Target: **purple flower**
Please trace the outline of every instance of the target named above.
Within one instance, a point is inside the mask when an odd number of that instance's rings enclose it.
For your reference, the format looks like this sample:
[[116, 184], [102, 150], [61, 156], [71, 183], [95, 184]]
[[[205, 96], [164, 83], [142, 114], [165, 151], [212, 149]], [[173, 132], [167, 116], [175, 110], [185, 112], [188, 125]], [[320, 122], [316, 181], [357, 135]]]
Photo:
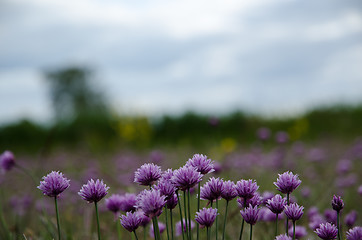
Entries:
[[139, 218], [141, 219], [140, 226], [146, 227], [147, 225], [151, 220], [148, 216], [146, 216], [142, 210], [139, 210], [134, 213], [138, 214]]
[[194, 186], [202, 180], [202, 175], [196, 169], [196, 168], [189, 166], [184, 166], [174, 171], [171, 180], [175, 187], [183, 191], [184, 191], [193, 187]]
[[120, 218], [121, 225], [127, 230], [130, 232], [132, 232], [136, 230], [140, 225], [141, 223], [141, 219], [138, 213], [134, 212], [134, 213], [131, 212], [127, 212], [126, 215], [122, 215]]
[[162, 173], [161, 169], [159, 166], [152, 163], [146, 163], [148, 164], [143, 164], [141, 167], [136, 170], [134, 178], [134, 182], [135, 182], [141, 185], [149, 186], [151, 185], [161, 177], [161, 173]]
[[331, 223], [336, 224], [337, 222], [337, 212], [331, 209], [327, 209], [324, 211], [324, 215], [326, 219], [326, 221]]
[[142, 209], [145, 215], [151, 218], [155, 217], [153, 216], [159, 216], [162, 212], [162, 208], [166, 205], [165, 196], [160, 195], [160, 191], [153, 189], [149, 190], [143, 190], [137, 197], [137, 206]]
[[[295, 229], [295, 235], [296, 239], [299, 239], [305, 237], [307, 234], [306, 228], [302, 226], [296, 226]], [[293, 228], [291, 228], [293, 227], [289, 228], [288, 232], [289, 236], [293, 237]]]
[[236, 190], [236, 187], [234, 182], [229, 180], [227, 181], [223, 181], [223, 183], [221, 193], [221, 197], [228, 201], [229, 201], [235, 198], [238, 194]]
[[114, 194], [109, 197], [110, 198], [105, 199], [105, 204], [108, 210], [116, 214], [120, 211], [122, 203], [122, 196], [118, 194]]
[[3, 154], [0, 155], [0, 166], [6, 171], [10, 171], [15, 165], [15, 159], [14, 154], [10, 151], [6, 150], [8, 151], [4, 151]]
[[317, 207], [313, 206], [312, 207], [311, 206], [307, 212], [307, 215], [309, 219], [310, 220], [315, 216], [319, 214], [319, 211]]
[[103, 182], [103, 180], [100, 180], [98, 179], [95, 181], [92, 179], [88, 181], [87, 184], [84, 184], [78, 193], [82, 198], [83, 199], [89, 202], [89, 203], [101, 201], [100, 200], [107, 195], [109, 188]]
[[246, 222], [252, 225], [256, 224], [257, 221], [259, 217], [259, 212], [260, 210], [257, 206], [253, 207], [252, 205], [248, 205], [250, 206], [246, 208], [240, 211], [240, 212], [242, 216]]
[[[158, 222], [158, 226], [160, 234], [162, 234], [166, 229], [166, 225], [164, 223], [160, 222]], [[149, 234], [153, 239], [154, 237], [154, 232], [153, 225], [150, 226]]]
[[199, 224], [201, 228], [206, 227], [211, 227], [213, 224], [215, 220], [218, 213], [217, 209], [211, 208], [204, 208], [197, 212], [196, 213], [195, 219], [198, 224], [199, 222]]
[[204, 175], [208, 173], [210, 173], [214, 171], [214, 168], [213, 161], [210, 159], [205, 155], [199, 154], [195, 154], [192, 158], [187, 161], [186, 166], [191, 166], [196, 168], [198, 172], [199, 172]]
[[282, 174], [278, 174], [279, 178], [278, 176], [277, 182], [274, 182], [274, 184], [280, 192], [284, 193], [285, 194], [291, 193], [301, 184], [301, 180], [299, 180], [298, 175], [295, 175], [291, 172], [287, 171]]
[[338, 230], [336, 226], [330, 223], [323, 223], [319, 225], [319, 226], [315, 231], [315, 232], [318, 236], [319, 237], [324, 240], [332, 240], [336, 238], [337, 236]]
[[352, 228], [355, 223], [357, 219], [357, 212], [354, 210], [353, 210], [347, 214], [344, 219], [346, 225], [350, 228]]
[[245, 199], [249, 199], [253, 197], [255, 193], [259, 188], [255, 180], [254, 180], [248, 179], [250, 180], [241, 180], [236, 183], [236, 190], [238, 194], [238, 196], [243, 198]]
[[171, 179], [173, 175], [173, 170], [171, 169], [167, 169], [167, 170], [163, 172], [161, 176], [160, 181], [167, 181], [171, 180]]
[[212, 201], [219, 198], [221, 195], [222, 190], [223, 182], [224, 181], [219, 178], [216, 178], [212, 177], [203, 185], [205, 186], [201, 187], [200, 196], [201, 199], [206, 200]]
[[279, 235], [274, 239], [277, 240], [292, 240], [292, 238], [284, 234], [283, 235]]
[[161, 195], [165, 196], [167, 200], [174, 195], [174, 194], [176, 190], [175, 186], [172, 184], [170, 180], [163, 180], [161, 177], [161, 179], [157, 185], [153, 187], [155, 188], [155, 189], [160, 191]]
[[66, 189], [70, 186], [70, 180], [64, 177], [64, 176], [61, 172], [57, 171], [52, 171], [52, 172], [42, 178], [43, 180], [44, 181], [40, 181], [40, 186], [36, 187], [42, 191], [44, 195], [46, 195], [50, 197], [56, 197]]
[[275, 138], [277, 143], [282, 144], [286, 143], [289, 139], [289, 135], [285, 132], [284, 131], [280, 131], [276, 133], [276, 137]]
[[252, 198], [248, 199], [242, 198], [238, 198], [237, 201], [239, 208], [244, 208], [250, 205], [254, 206], [252, 207], [259, 206], [261, 204], [262, 200], [261, 196], [256, 192]]
[[125, 194], [121, 196], [121, 201], [120, 210], [124, 212], [132, 212], [136, 211], [137, 199], [137, 195], [132, 193], [125, 193]]
[[[182, 233], [182, 230], [181, 221], [178, 221], [176, 224], [176, 236], [180, 236]], [[183, 221], [183, 226], [184, 230], [183, 231], [186, 232], [186, 224], [184, 218]], [[191, 228], [192, 230], [195, 226], [195, 224], [192, 220], [191, 222]]]
[[299, 220], [302, 216], [303, 215], [303, 211], [304, 207], [302, 206], [300, 206], [296, 203], [292, 203], [292, 204], [285, 206], [285, 208], [284, 212], [287, 217], [293, 221]]
[[347, 240], [361, 240], [362, 238], [362, 227], [358, 226], [355, 227], [351, 229], [347, 232]]
[[282, 213], [287, 203], [285, 198], [282, 198], [282, 196], [278, 194], [272, 198], [268, 200], [266, 205], [273, 213], [278, 214]]
[[263, 128], [259, 128], [257, 131], [257, 136], [260, 140], [264, 141], [270, 138], [271, 133], [269, 129], [265, 127], [261, 127]]
[[177, 206], [178, 200], [176, 192], [175, 194], [174, 192], [173, 196], [168, 199], [167, 198], [166, 205], [168, 209], [173, 209]]
[[268, 200], [274, 197], [274, 193], [268, 191], [264, 191], [266, 192], [263, 192], [262, 197], [262, 204], [266, 205]]
[[341, 197], [339, 196], [334, 195], [332, 201], [332, 208], [336, 211], [338, 212], [342, 210], [344, 206], [344, 203]]
[[[265, 207], [264, 207], [260, 209], [259, 216], [259, 220], [270, 222], [271, 221], [275, 221], [276, 219], [276, 214], [270, 211], [271, 210]], [[278, 220], [280, 220], [284, 218], [284, 216], [283, 214], [279, 214], [278, 216]]]
[[361, 195], [362, 197], [362, 186], [361, 184], [358, 188], [358, 192], [360, 196]]

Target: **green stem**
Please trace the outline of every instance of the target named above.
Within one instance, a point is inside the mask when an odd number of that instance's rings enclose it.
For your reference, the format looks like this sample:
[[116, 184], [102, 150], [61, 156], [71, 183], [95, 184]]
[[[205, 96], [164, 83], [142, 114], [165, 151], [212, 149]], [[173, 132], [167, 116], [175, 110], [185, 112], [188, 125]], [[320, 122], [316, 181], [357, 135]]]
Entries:
[[146, 232], [147, 234], [146, 230], [146, 226], [144, 226], [143, 229], [144, 240], [146, 240]]
[[[286, 234], [288, 235], [289, 224], [289, 220], [287, 216], [286, 218]], [[289, 207], [289, 193], [287, 193], [287, 204]]]
[[250, 240], [252, 240], [252, 229], [253, 225], [251, 223], [250, 225]]
[[95, 204], [96, 217], [97, 221], [97, 225], [98, 239], [99, 240], [101, 239], [100, 235], [100, 231], [99, 218], [98, 209], [97, 202], [94, 202]]
[[161, 240], [159, 228], [158, 223], [157, 216], [155, 216], [151, 219], [153, 219], [154, 229], [154, 233], [155, 239], [160, 240]]
[[190, 239], [188, 228], [188, 219], [187, 215], [186, 200], [186, 191], [183, 191], [184, 201], [184, 209], [185, 221], [186, 229], [185, 227], [186, 231], [187, 239]]
[[3, 194], [3, 192], [1, 188], [0, 191], [0, 218], [1, 226], [3, 229], [8, 239], [11, 239], [11, 234], [8, 227], [3, 215], [2, 203], [1, 200], [4, 199]]
[[57, 222], [58, 238], [60, 240], [61, 238], [60, 224], [59, 217], [58, 207], [57, 200], [57, 196], [54, 197], [55, 202], [56, 216]]
[[138, 238], [136, 232], [137, 231], [133, 231], [134, 235], [136, 239], [137, 240], [138, 240]]
[[173, 240], [174, 238], [173, 223], [173, 216], [172, 209], [170, 209], [170, 216], [171, 230], [171, 239]]
[[340, 216], [340, 212], [338, 210], [337, 213], [337, 222], [338, 236], [338, 240], [341, 240], [340, 233], [340, 222], [339, 224], [340, 220], [339, 222], [340, 218], [339, 220]]
[[293, 221], [293, 240], [295, 240], [295, 227], [296, 223], [297, 222]]
[[228, 209], [228, 204], [229, 202], [230, 201], [226, 200], [226, 206], [224, 219], [223, 232], [222, 236], [222, 240], [224, 240], [225, 236], [226, 224]]
[[181, 204], [179, 196], [178, 191], [176, 193], [178, 200], [178, 204], [180, 213], [181, 227], [182, 231], [180, 232], [182, 232], [182, 236], [183, 240], [185, 240], [184, 227], [183, 220], [182, 211]]
[[[216, 231], [215, 232], [216, 240], [218, 239], [218, 215], [216, 215], [215, 224], [215, 229]], [[218, 208], [218, 199], [216, 199], [216, 207], [217, 211], [219, 211]]]
[[278, 214], [276, 214], [276, 223], [275, 232], [275, 236], [279, 235], [278, 234]]
[[191, 226], [191, 213], [190, 215], [191, 210], [189, 209], [191, 209], [190, 204], [190, 189], [187, 190], [188, 200], [188, 216], [189, 232], [189, 236], [190, 240], [192, 239]]
[[210, 240], [210, 231], [209, 227], [206, 228], [207, 234], [207, 240]]
[[244, 219], [243, 219], [240, 232], [239, 239], [240, 240], [242, 239], [243, 232], [244, 224]]
[[[200, 209], [200, 190], [201, 182], [199, 182], [198, 185], [197, 205], [197, 213]], [[197, 240], [199, 240], [199, 223], [197, 223]]]
[[121, 240], [121, 227], [120, 223], [116, 217], [116, 221], [115, 221], [117, 229], [118, 239]]
[[165, 216], [166, 224], [167, 238], [169, 240], [169, 229], [168, 224], [169, 226], [168, 222], [168, 218], [167, 209], [166, 204], [164, 208], [165, 208]]

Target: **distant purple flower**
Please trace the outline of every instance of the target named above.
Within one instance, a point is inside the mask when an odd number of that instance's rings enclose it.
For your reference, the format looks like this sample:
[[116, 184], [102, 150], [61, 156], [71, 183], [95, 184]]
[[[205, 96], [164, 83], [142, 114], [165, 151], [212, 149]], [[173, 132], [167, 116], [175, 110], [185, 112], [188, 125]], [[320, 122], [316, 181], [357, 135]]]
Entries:
[[4, 151], [0, 156], [0, 164], [1, 168], [5, 170], [6, 171], [10, 171], [15, 165], [15, 159], [14, 154], [10, 151], [6, 150], [8, 151]]
[[325, 160], [326, 158], [326, 154], [324, 150], [319, 148], [314, 148], [310, 150], [307, 157], [308, 157], [309, 161], [314, 162], [321, 162]]
[[121, 201], [120, 210], [124, 212], [132, 212], [136, 211], [137, 199], [137, 195], [133, 193], [126, 193], [122, 195], [121, 196]]
[[[305, 227], [301, 226], [296, 226], [295, 229], [295, 235], [296, 239], [299, 239], [305, 237], [307, 235], [307, 231]], [[289, 228], [288, 232], [289, 236], [293, 237], [293, 228], [291, 228], [293, 227]]]
[[151, 220], [148, 216], [146, 216], [142, 210], [139, 210], [134, 213], [138, 214], [139, 218], [141, 219], [140, 226], [146, 227], [147, 225]]
[[262, 197], [262, 204], [266, 205], [268, 200], [274, 197], [274, 193], [268, 191], [264, 191], [266, 192], [263, 192]]
[[[160, 234], [162, 234], [166, 229], [166, 225], [164, 223], [160, 222], [158, 222], [158, 226]], [[149, 230], [149, 234], [153, 239], [154, 237], [154, 232], [153, 225], [151, 225]]]
[[149, 190], [143, 190], [137, 197], [137, 206], [142, 209], [145, 215], [151, 218], [155, 217], [153, 216], [159, 216], [162, 212], [162, 208], [166, 205], [165, 196], [160, 195], [160, 191], [153, 189]]
[[292, 238], [284, 234], [283, 235], [279, 235], [274, 239], [277, 240], [292, 240]]
[[214, 171], [214, 168], [213, 161], [210, 159], [205, 155], [199, 154], [195, 154], [192, 158], [187, 161], [186, 166], [191, 166], [197, 168], [197, 171], [204, 175], [208, 173], [210, 173]]
[[126, 215], [121, 215], [120, 220], [121, 224], [124, 228], [130, 232], [132, 232], [136, 230], [140, 225], [141, 221], [141, 219], [138, 213], [134, 212], [134, 213], [131, 212], [127, 212]]
[[25, 195], [23, 196], [12, 196], [9, 200], [9, 204], [14, 213], [19, 216], [23, 216], [30, 207], [33, 201], [32, 197], [29, 195]]
[[168, 209], [173, 209], [177, 206], [178, 200], [176, 192], [175, 194], [174, 192], [173, 196], [168, 199], [167, 198], [166, 205]]
[[336, 226], [332, 224], [328, 223], [322, 223], [315, 231], [315, 232], [318, 236], [320, 238], [324, 240], [332, 240], [336, 238], [337, 236], [338, 230]]
[[311, 191], [309, 187], [303, 187], [301, 190], [301, 194], [303, 198], [309, 198]]
[[358, 226], [355, 227], [351, 229], [347, 232], [347, 240], [361, 240], [362, 238], [362, 227]]
[[331, 209], [327, 209], [324, 211], [324, 215], [327, 222], [335, 224], [337, 223], [337, 212]]
[[[265, 207], [262, 207], [260, 210], [259, 215], [259, 219], [263, 221], [268, 221], [266, 222], [275, 221], [276, 219], [276, 214], [270, 211], [271, 210]], [[278, 220], [280, 220], [284, 218], [284, 215], [282, 214], [278, 214]]]
[[46, 195], [50, 197], [56, 197], [60, 194], [66, 189], [70, 186], [70, 180], [64, 177], [64, 176], [61, 172], [57, 171], [52, 171], [52, 172], [42, 178], [43, 180], [44, 181], [40, 181], [40, 186], [36, 187], [42, 191], [44, 195]]
[[164, 158], [164, 156], [162, 152], [157, 150], [155, 150], [151, 152], [150, 155], [151, 162], [158, 163], [160, 163]]
[[262, 199], [260, 195], [256, 192], [252, 198], [248, 199], [242, 198], [238, 198], [237, 201], [239, 208], [244, 208], [249, 206], [250, 205], [254, 206], [252, 207], [258, 206], [262, 203]]
[[[176, 236], [180, 236], [182, 233], [182, 230], [181, 221], [178, 221], [176, 224]], [[186, 227], [185, 220], [183, 220], [183, 225], [184, 229], [183, 231], [186, 232]], [[195, 224], [192, 220], [191, 222], [191, 228], [192, 230], [195, 226]]]
[[287, 217], [293, 221], [299, 220], [302, 216], [303, 215], [303, 211], [304, 207], [302, 206], [300, 206], [296, 203], [292, 203], [292, 204], [285, 206], [285, 208], [284, 212]]
[[202, 175], [196, 169], [196, 168], [189, 166], [183, 166], [173, 172], [173, 177], [171, 178], [171, 182], [173, 183], [175, 187], [183, 191], [184, 191], [191, 188], [201, 181], [202, 179]]
[[277, 143], [282, 144], [287, 143], [289, 139], [289, 135], [285, 132], [284, 131], [280, 131], [276, 133], [276, 137], [275, 138]]
[[211, 227], [213, 224], [215, 220], [218, 213], [217, 209], [211, 208], [204, 208], [197, 212], [196, 211], [195, 221], [200, 224], [200, 226], [201, 228], [206, 227]]
[[339, 212], [343, 209], [344, 205], [344, 203], [341, 197], [339, 196], [334, 195], [332, 201], [332, 207], [335, 211]]
[[314, 216], [319, 215], [319, 211], [317, 207], [313, 206], [312, 207], [311, 206], [307, 212], [307, 215], [309, 220], [313, 218]]
[[282, 213], [287, 203], [285, 197], [284, 199], [281, 195], [277, 194], [272, 198], [269, 200], [268, 200], [266, 205], [273, 213], [278, 214]]
[[116, 214], [120, 211], [122, 203], [122, 199], [121, 195], [117, 194], [114, 194], [109, 197], [110, 198], [105, 199], [105, 204], [108, 210]]
[[274, 184], [280, 192], [285, 193], [283, 194], [292, 193], [301, 183], [301, 179], [300, 181], [298, 175], [295, 175], [291, 172], [287, 171], [282, 174], [278, 174], [278, 178], [276, 183], [275, 181]]
[[236, 189], [239, 197], [241, 197], [245, 199], [249, 199], [253, 197], [255, 193], [259, 188], [255, 180], [248, 179], [250, 180], [241, 180], [236, 183]]
[[324, 218], [320, 215], [318, 214], [314, 216], [313, 216], [310, 221], [308, 225], [310, 229], [312, 229], [314, 232], [320, 225], [321, 224], [326, 222]]
[[362, 195], [362, 186], [361, 184], [358, 188], [358, 192], [361, 197]]
[[107, 195], [109, 188], [103, 182], [103, 180], [100, 180], [98, 179], [95, 181], [92, 179], [88, 181], [87, 184], [84, 184], [78, 193], [82, 198], [83, 199], [89, 202], [89, 203], [101, 201], [100, 200]]
[[200, 196], [201, 199], [206, 200], [212, 201], [219, 198], [221, 195], [223, 183], [223, 180], [219, 178], [216, 178], [212, 177], [204, 184], [205, 185], [201, 187]]
[[263, 128], [259, 128], [257, 131], [257, 136], [260, 140], [265, 141], [269, 139], [271, 134], [270, 129], [269, 129], [265, 127], [261, 127]]
[[236, 186], [234, 182], [229, 180], [227, 181], [223, 181], [222, 189], [221, 193], [221, 197], [228, 201], [232, 200], [233, 199], [237, 196]]
[[352, 167], [352, 161], [348, 159], [342, 159], [338, 161], [336, 168], [337, 173], [340, 174], [344, 174], [348, 172]]
[[345, 224], [350, 228], [352, 228], [355, 223], [357, 219], [357, 212], [354, 210], [353, 210], [347, 214], [344, 219]]
[[258, 222], [260, 208], [258, 208], [258, 206], [253, 207], [252, 205], [249, 205], [249, 207], [245, 208], [242, 210], [240, 212], [242, 216], [245, 221], [246, 222], [252, 225], [256, 224], [257, 220]]
[[136, 170], [134, 178], [134, 182], [137, 183], [141, 185], [149, 186], [151, 185], [161, 177], [161, 173], [162, 173], [160, 166], [156, 165], [152, 163], [146, 163]]

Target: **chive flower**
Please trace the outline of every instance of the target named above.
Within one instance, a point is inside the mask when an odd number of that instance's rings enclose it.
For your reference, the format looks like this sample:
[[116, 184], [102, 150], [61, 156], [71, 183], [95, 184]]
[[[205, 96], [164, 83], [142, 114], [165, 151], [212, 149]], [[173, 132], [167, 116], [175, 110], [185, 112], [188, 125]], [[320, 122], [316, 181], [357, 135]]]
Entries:
[[195, 154], [193, 157], [186, 162], [186, 166], [191, 166], [196, 168], [198, 172], [199, 172], [204, 175], [208, 173], [214, 172], [214, 164], [212, 160], [210, 159], [205, 155], [199, 154]]
[[292, 240], [292, 238], [284, 234], [276, 236], [275, 240]]
[[291, 172], [287, 171], [282, 174], [278, 174], [279, 178], [278, 176], [277, 182], [274, 182], [274, 184], [281, 193], [287, 194], [291, 193], [301, 184], [301, 180], [299, 179], [298, 175], [295, 175]]
[[66, 189], [70, 186], [70, 180], [64, 177], [63, 173], [62, 173], [58, 171], [52, 171], [52, 172], [42, 178], [43, 180], [44, 181], [40, 181], [40, 186], [36, 187], [42, 191], [44, 195], [46, 195], [50, 197], [56, 197], [60, 194]]
[[15, 165], [15, 159], [14, 154], [10, 151], [6, 150], [8, 151], [4, 151], [0, 156], [0, 165], [2, 169], [6, 171], [10, 171]]
[[242, 210], [240, 212], [242, 216], [245, 221], [246, 222], [252, 225], [255, 225], [257, 221], [258, 221], [260, 208], [257, 207], [259, 206], [254, 206], [250, 205], [246, 208], [245, 208]]
[[156, 165], [152, 163], [146, 163], [136, 170], [134, 178], [134, 182], [139, 184], [141, 185], [150, 186], [161, 177], [162, 172], [160, 166]]
[[124, 212], [132, 212], [136, 211], [137, 197], [137, 195], [132, 193], [126, 193], [122, 195], [121, 196], [121, 201], [120, 210]]
[[221, 192], [221, 197], [226, 200], [229, 201], [235, 198], [238, 194], [236, 190], [236, 187], [234, 182], [229, 180], [227, 181], [223, 181]]
[[[303, 226], [295, 226], [295, 237], [296, 239], [300, 239], [306, 236], [307, 235], [307, 231], [305, 227]], [[293, 228], [289, 228], [288, 232], [289, 236], [293, 237]]]
[[241, 180], [236, 183], [236, 190], [238, 194], [238, 196], [243, 198], [246, 199], [251, 199], [259, 188], [255, 180], [254, 180], [248, 179], [250, 180]]
[[266, 207], [268, 207], [273, 213], [278, 214], [282, 213], [287, 203], [285, 198], [284, 198], [280, 195], [278, 194], [268, 200], [267, 201]]
[[284, 212], [287, 217], [293, 221], [299, 220], [302, 217], [304, 208], [303, 206], [300, 206], [296, 203], [292, 203], [292, 204], [285, 206], [285, 208]]
[[343, 209], [344, 205], [344, 203], [341, 197], [339, 196], [334, 195], [331, 203], [332, 204], [332, 208], [336, 211], [339, 212]]
[[353, 228], [348, 231], [346, 235], [347, 235], [347, 240], [358, 240], [362, 239], [362, 227], [358, 226], [357, 226]]
[[134, 212], [135, 213], [129, 212], [127, 212], [126, 215], [121, 215], [120, 220], [121, 225], [128, 231], [130, 232], [134, 232], [140, 225], [141, 223], [141, 219], [138, 213]]
[[332, 240], [336, 238], [338, 233], [338, 230], [336, 226], [330, 223], [323, 223], [319, 225], [319, 226], [315, 231], [315, 232], [318, 236], [320, 238], [324, 240]]
[[150, 190], [144, 190], [140, 193], [137, 196], [137, 206], [141, 209], [142, 209], [145, 215], [151, 218], [158, 216], [162, 213], [162, 208], [166, 205], [165, 196], [162, 196], [159, 190], [152, 189]]
[[184, 191], [193, 187], [198, 183], [202, 181], [202, 175], [196, 169], [196, 168], [189, 166], [184, 166], [174, 171], [172, 176], [171, 181], [177, 189]]
[[203, 185], [205, 186], [201, 187], [200, 198], [204, 200], [207, 200], [212, 201], [216, 199], [219, 199], [221, 195], [223, 184], [223, 180], [219, 178], [216, 178], [212, 177]]
[[105, 204], [107, 209], [115, 214], [116, 214], [121, 210], [122, 200], [122, 196], [118, 194], [114, 194], [109, 197], [110, 198], [105, 199]]
[[196, 211], [195, 221], [199, 224], [201, 228], [206, 227], [211, 227], [213, 224], [215, 220], [217, 215], [219, 215], [217, 209], [211, 208], [204, 208], [197, 212]]
[[90, 203], [94, 202], [96, 203], [98, 202], [108, 194], [109, 187], [105, 186], [107, 185], [103, 183], [103, 180], [99, 180], [98, 178], [95, 182], [93, 179], [89, 179], [86, 185], [85, 183], [77, 194], [80, 195], [82, 199], [87, 201]]

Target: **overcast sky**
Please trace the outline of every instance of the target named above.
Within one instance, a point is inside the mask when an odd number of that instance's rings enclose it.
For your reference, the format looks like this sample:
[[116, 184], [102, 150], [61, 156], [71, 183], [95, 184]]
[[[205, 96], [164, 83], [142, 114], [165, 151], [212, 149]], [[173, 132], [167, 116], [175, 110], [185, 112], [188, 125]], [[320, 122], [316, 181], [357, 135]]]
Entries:
[[97, 87], [104, 90], [115, 111], [156, 116], [165, 113], [179, 113], [189, 109], [209, 113], [225, 113], [239, 108], [262, 114], [288, 114], [299, 113], [314, 106], [343, 102], [362, 102], [362, 0], [219, 0], [185, 0], [181, 1], [165, 0], [80, 0], [73, 1], [55, 0], [1, 0], [0, 5], [0, 122], [4, 123], [26, 117], [42, 121], [50, 119], [53, 114], [43, 75], [45, 69], [76, 65], [92, 67], [96, 71]]

